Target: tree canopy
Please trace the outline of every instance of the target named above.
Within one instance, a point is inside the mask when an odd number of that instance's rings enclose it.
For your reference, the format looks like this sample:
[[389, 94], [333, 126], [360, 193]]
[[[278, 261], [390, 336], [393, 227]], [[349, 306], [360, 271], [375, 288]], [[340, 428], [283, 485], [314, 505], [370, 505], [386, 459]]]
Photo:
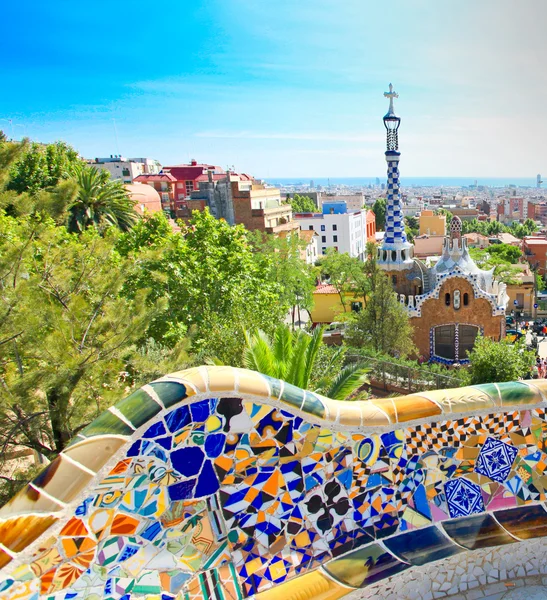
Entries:
[[289, 203], [290, 203], [294, 213], [313, 213], [320, 212], [317, 207], [314, 201], [308, 196], [298, 194], [294, 194], [293, 198], [289, 198]]
[[63, 180], [70, 178], [76, 166], [83, 164], [76, 150], [64, 142], [59, 141], [51, 144], [42, 144], [35, 142], [25, 142], [22, 154], [12, 166], [9, 177], [8, 189], [19, 193], [27, 192], [34, 194], [42, 190], [51, 189]]
[[384, 230], [385, 226], [386, 208], [386, 199], [382, 198], [377, 198], [372, 208], [373, 213], [374, 211], [376, 222], [376, 230]]
[[473, 349], [469, 355], [470, 362], [469, 371], [470, 385], [485, 383], [513, 381], [529, 376], [531, 367], [535, 364], [535, 353], [526, 349], [523, 342], [512, 344], [505, 339], [498, 342], [486, 337], [478, 336]]

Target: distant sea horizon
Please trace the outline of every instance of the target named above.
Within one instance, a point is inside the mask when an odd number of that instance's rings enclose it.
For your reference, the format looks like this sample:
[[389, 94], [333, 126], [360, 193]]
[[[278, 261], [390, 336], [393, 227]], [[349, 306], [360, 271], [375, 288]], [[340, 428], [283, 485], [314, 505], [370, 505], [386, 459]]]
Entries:
[[[486, 177], [482, 178], [478, 177], [401, 177], [400, 185], [406, 187], [467, 187], [476, 185], [491, 187], [505, 187], [512, 185], [519, 187], [536, 187], [536, 177]], [[309, 185], [312, 180], [315, 186], [319, 185], [323, 187], [344, 185], [352, 187], [378, 186], [377, 178], [381, 184], [386, 182], [386, 176], [377, 177], [293, 177], [265, 178], [265, 181], [271, 184], [279, 184], [284, 186], [293, 185]]]

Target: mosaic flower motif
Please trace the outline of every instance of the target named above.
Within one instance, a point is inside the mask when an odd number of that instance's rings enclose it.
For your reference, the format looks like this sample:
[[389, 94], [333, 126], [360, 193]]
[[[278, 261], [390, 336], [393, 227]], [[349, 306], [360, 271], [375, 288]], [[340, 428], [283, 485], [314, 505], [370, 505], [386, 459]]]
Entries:
[[483, 512], [485, 509], [480, 486], [463, 478], [448, 480], [444, 485], [449, 511], [452, 518], [460, 517]]
[[486, 441], [481, 450], [475, 466], [475, 472], [486, 476], [495, 481], [502, 483], [506, 481], [509, 475], [513, 463], [518, 451], [515, 447], [490, 437]]

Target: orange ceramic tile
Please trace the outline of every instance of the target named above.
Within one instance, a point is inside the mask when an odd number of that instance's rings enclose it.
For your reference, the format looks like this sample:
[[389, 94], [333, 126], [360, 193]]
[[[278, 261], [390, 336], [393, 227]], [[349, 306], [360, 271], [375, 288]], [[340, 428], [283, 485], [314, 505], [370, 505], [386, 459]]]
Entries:
[[43, 516], [31, 515], [21, 515], [23, 516], [8, 519], [0, 523], [0, 542], [7, 548], [13, 551], [18, 552], [22, 550], [43, 533], [58, 520], [56, 517], [48, 515]]
[[405, 396], [392, 399], [395, 403], [398, 417], [398, 422], [404, 422], [431, 417], [432, 416], [440, 415], [442, 412], [440, 408], [433, 402], [421, 396]]
[[62, 538], [61, 543], [64, 553], [67, 558], [71, 558], [82, 553], [85, 553], [91, 550], [92, 554], [97, 544], [96, 541], [88, 537], [82, 538]]
[[135, 533], [140, 523], [139, 520], [124, 514], [119, 514], [114, 517], [114, 519], [110, 529], [110, 535], [127, 535]]
[[96, 472], [123, 446], [127, 443], [127, 440], [107, 435], [102, 436], [96, 436], [73, 445], [64, 450], [62, 454], [65, 454], [75, 461], [94, 472]]
[[9, 554], [2, 549], [0, 547], [0, 569], [2, 568], [11, 562], [12, 558]]

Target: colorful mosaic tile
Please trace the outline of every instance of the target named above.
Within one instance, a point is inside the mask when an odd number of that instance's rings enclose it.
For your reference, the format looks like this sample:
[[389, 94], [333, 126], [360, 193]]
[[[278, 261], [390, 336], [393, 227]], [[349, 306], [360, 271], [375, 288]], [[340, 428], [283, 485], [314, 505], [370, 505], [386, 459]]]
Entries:
[[[331, 401], [252, 373], [224, 368], [202, 368], [168, 377], [143, 388], [91, 426], [54, 464], [0, 511], [0, 537], [6, 556], [0, 579], [0, 600], [26, 597], [83, 600], [91, 597], [129, 600], [150, 597], [192, 600], [244, 598], [320, 575], [317, 570], [322, 565], [331, 576], [321, 586], [361, 587], [421, 564], [475, 548], [546, 535], [547, 514], [539, 504], [547, 499], [547, 421], [544, 407], [526, 408], [543, 403], [545, 383], [537, 382], [523, 396], [522, 407], [509, 383], [502, 391], [509, 404], [485, 415], [463, 414], [457, 419], [443, 419], [439, 406], [459, 413], [466, 389], [449, 392], [431, 408], [432, 400], [418, 396], [349, 404]], [[56, 478], [73, 463], [92, 465], [96, 472], [109, 461], [94, 484], [84, 483], [74, 501], [62, 497], [63, 490]], [[385, 425], [385, 415], [398, 415], [403, 422], [406, 408], [428, 421], [417, 426]], [[469, 392], [499, 406], [497, 387], [479, 386]], [[31, 541], [60, 519], [57, 533], [37, 545]], [[368, 418], [377, 419], [385, 429], [361, 428]], [[130, 433], [121, 426], [127, 422], [143, 429]], [[81, 484], [75, 480], [68, 495]], [[234, 387], [222, 391], [223, 382]], [[251, 394], [256, 380], [256, 397]]]

